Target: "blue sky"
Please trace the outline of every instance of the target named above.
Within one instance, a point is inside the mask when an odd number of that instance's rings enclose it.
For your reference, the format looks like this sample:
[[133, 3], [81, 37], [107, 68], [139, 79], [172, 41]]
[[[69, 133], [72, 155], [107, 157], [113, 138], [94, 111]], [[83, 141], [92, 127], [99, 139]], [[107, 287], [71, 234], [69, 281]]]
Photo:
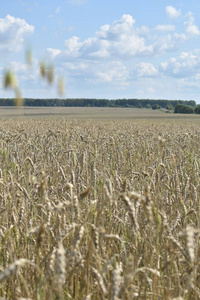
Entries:
[[[158, 0], [65, 0], [2, 0], [0, 14], [0, 97], [12, 97], [14, 92], [3, 89], [3, 75], [6, 68], [10, 68], [17, 74], [18, 82], [24, 97], [49, 98], [58, 96], [56, 86], [56, 82], [61, 75], [65, 81], [65, 92], [63, 97], [106, 98], [110, 99], [125, 98], [179, 99], [188, 100], [193, 99], [200, 104], [200, 2], [196, 0], [182, 0], [178, 1]], [[40, 79], [39, 66], [41, 61], [45, 61], [47, 65], [53, 64], [55, 68], [55, 82], [52, 86], [48, 86], [47, 82]], [[31, 48], [33, 60], [31, 68], [26, 65], [25, 54], [27, 48]]]

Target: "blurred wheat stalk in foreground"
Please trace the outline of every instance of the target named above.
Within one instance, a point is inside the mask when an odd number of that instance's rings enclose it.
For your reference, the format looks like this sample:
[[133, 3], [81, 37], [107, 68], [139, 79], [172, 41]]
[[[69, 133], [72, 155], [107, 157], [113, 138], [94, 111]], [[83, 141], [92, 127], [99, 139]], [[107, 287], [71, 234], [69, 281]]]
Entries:
[[[39, 71], [41, 78], [42, 79], [47, 80], [48, 85], [52, 85], [55, 81], [55, 76], [57, 79], [57, 91], [59, 96], [63, 96], [64, 94], [64, 85], [65, 87], [64, 79], [62, 76], [58, 76], [58, 79], [55, 73], [55, 69], [53, 64], [51, 63], [47, 64], [44, 60], [39, 63]], [[6, 89], [14, 90], [15, 106], [19, 108], [23, 106], [24, 105], [24, 101], [22, 95], [21, 89], [20, 89], [18, 80], [16, 75], [15, 72], [8, 68], [8, 69], [4, 71], [3, 82], [3, 87]], [[33, 61], [32, 52], [30, 47], [26, 49], [25, 58], [28, 69], [32, 67]]]

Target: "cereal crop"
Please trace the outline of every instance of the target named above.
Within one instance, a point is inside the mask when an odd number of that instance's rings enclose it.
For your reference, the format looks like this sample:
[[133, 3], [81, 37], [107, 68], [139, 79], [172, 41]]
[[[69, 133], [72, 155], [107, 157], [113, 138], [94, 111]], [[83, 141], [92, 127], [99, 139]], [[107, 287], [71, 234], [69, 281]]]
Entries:
[[0, 120], [0, 127], [0, 299], [72, 299], [81, 300], [98, 299], [125, 300], [140, 299], [200, 299], [200, 184], [199, 180], [200, 160], [200, 128], [197, 122], [189, 124], [151, 121], [102, 121], [50, 120]]

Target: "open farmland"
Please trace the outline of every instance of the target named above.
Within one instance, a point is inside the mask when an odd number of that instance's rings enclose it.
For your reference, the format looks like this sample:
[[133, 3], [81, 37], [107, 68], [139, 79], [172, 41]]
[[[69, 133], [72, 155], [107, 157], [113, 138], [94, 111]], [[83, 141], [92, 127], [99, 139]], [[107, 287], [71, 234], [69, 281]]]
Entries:
[[0, 107], [0, 119], [14, 119], [19, 118], [40, 119], [58, 119], [75, 120], [73, 119], [82, 120], [132, 120], [136, 119], [151, 120], [163, 120], [178, 121], [176, 120], [193, 122], [195, 120], [200, 121], [200, 116], [195, 114], [182, 114], [166, 113], [165, 111], [161, 110], [144, 109], [130, 108], [92, 107], [25, 107], [21, 108], [11, 107]]
[[[193, 116], [176, 120], [174, 115], [160, 112], [151, 112], [144, 118], [144, 110], [138, 110], [141, 114], [140, 118], [130, 109], [117, 110], [119, 117], [101, 109], [95, 109], [86, 122], [88, 109], [66, 109], [64, 117], [52, 113], [52, 117], [45, 118], [33, 109], [31, 116], [27, 116], [27, 109], [24, 120], [15, 119], [20, 110], [8, 108], [14, 112], [6, 117], [1, 110], [0, 131], [0, 246], [0, 298], [5, 299], [113, 299], [200, 299], [200, 293], [200, 189], [199, 180], [200, 158], [200, 133], [199, 118]], [[53, 112], [60, 110], [64, 114], [63, 108], [54, 108]], [[122, 116], [122, 111], [130, 116]]]

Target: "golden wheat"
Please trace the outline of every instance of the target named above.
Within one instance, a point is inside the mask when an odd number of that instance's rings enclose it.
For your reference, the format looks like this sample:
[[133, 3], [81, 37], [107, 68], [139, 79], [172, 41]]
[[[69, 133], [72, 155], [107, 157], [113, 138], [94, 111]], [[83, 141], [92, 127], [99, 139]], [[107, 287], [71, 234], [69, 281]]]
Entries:
[[[200, 227], [200, 191], [199, 172], [200, 166], [199, 143], [199, 124], [189, 124], [146, 121], [112, 121], [108, 122], [52, 120], [0, 120], [0, 282], [0, 299], [93, 299], [155, 300], [160, 299], [199, 299], [200, 291], [200, 251], [199, 247]], [[45, 64], [41, 62], [41, 75], [53, 80], [53, 75]], [[6, 85], [10, 85], [9, 74]]]

